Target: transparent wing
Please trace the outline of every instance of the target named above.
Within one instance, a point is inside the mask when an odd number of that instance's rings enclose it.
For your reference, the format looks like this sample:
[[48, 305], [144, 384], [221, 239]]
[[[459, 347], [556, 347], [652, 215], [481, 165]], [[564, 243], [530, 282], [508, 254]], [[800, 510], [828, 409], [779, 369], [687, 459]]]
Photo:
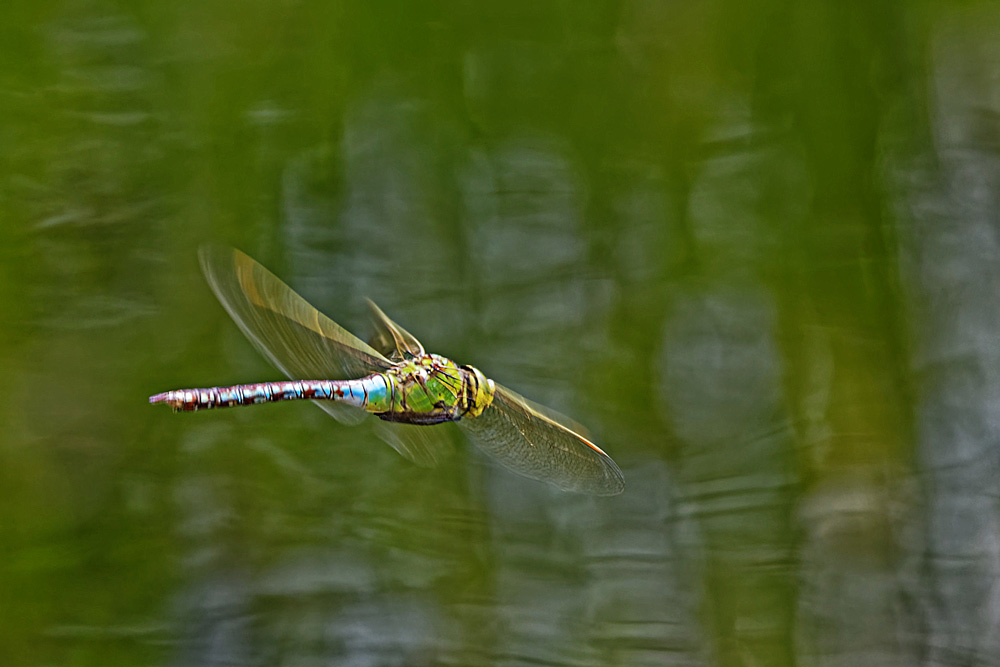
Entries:
[[371, 343], [373, 347], [390, 358], [397, 359], [402, 359], [423, 356], [425, 352], [424, 347], [415, 337], [392, 320], [372, 301], [368, 298], [367, 302], [372, 312], [375, 330]]
[[554, 484], [561, 489], [598, 495], [614, 495], [624, 491], [624, 478], [622, 472], [611, 458], [586, 438], [567, 426], [571, 421], [555, 412], [535, 405], [509, 389], [497, 384], [493, 402], [479, 417], [462, 419], [459, 424], [477, 446], [509, 469], [525, 476]]
[[451, 453], [451, 443], [443, 431], [444, 425], [431, 426], [388, 422], [378, 419], [373, 424], [376, 435], [400, 454], [417, 465], [428, 468], [435, 467]]
[[[392, 365], [384, 356], [325, 316], [254, 259], [235, 249], [205, 246], [199, 252], [202, 269], [210, 286], [221, 303], [242, 331], [260, 352], [291, 379], [352, 379], [384, 371]], [[343, 423], [359, 423], [367, 414], [356, 408], [327, 401], [315, 403]]]

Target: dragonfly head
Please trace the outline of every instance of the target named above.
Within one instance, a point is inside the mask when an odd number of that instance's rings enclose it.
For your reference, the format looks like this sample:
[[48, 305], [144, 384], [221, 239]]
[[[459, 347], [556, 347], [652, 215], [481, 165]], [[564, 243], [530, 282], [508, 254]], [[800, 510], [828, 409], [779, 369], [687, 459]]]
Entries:
[[471, 417], [479, 416], [491, 403], [494, 397], [495, 389], [494, 382], [488, 378], [477, 368], [470, 366], [461, 367], [466, 373], [466, 394], [468, 402], [468, 406], [465, 414]]

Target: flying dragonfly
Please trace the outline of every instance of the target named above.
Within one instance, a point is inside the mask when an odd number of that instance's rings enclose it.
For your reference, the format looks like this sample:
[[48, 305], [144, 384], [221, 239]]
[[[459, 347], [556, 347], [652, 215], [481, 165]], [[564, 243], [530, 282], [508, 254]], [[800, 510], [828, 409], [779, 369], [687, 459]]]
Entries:
[[401, 454], [422, 463], [430, 457], [421, 443], [427, 438], [412, 438], [407, 425], [426, 427], [454, 421], [482, 451], [514, 472], [571, 491], [599, 495], [616, 495], [624, 490], [624, 477], [618, 465], [568, 418], [532, 402], [486, 377], [480, 370], [425, 351], [422, 344], [369, 300], [377, 330], [369, 345], [321, 313], [258, 262], [238, 250], [208, 246], [199, 252], [201, 267], [212, 290], [243, 333], [260, 352], [292, 380], [286, 381], [169, 391], [149, 397], [150, 403], [164, 403], [176, 411], [191, 411], [290, 400], [311, 400], [342, 423], [355, 424], [371, 413], [388, 424], [390, 440]]

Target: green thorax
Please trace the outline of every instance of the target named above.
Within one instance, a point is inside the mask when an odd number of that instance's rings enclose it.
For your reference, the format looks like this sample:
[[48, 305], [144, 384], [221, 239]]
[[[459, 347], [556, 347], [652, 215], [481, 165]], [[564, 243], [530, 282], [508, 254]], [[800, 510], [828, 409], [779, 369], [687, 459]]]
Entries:
[[369, 395], [366, 410], [375, 414], [383, 420], [416, 424], [433, 424], [478, 416], [492, 402], [495, 384], [472, 366], [459, 366], [449, 359], [433, 354], [426, 354], [399, 362], [381, 375], [386, 381], [386, 392], [373, 392]]

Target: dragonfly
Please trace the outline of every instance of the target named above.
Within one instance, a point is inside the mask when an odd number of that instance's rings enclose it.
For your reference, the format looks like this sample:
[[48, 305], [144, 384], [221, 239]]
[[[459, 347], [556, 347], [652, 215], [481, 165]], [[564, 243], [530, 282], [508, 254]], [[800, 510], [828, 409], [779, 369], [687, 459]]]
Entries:
[[152, 395], [148, 401], [183, 412], [292, 400], [311, 400], [342, 423], [355, 424], [372, 414], [390, 429], [386, 438], [400, 453], [418, 463], [432, 464], [436, 457], [426, 431], [436, 425], [454, 421], [480, 450], [513, 472], [551, 484], [563, 490], [596, 495], [615, 495], [624, 491], [624, 477], [619, 467], [602, 449], [588, 439], [583, 428], [565, 416], [537, 404], [486, 377], [480, 370], [425, 351], [422, 344], [369, 300], [376, 332], [367, 344], [316, 309], [261, 264], [239, 250], [208, 245], [199, 250], [200, 265], [212, 291], [249, 341], [290, 380], [220, 387], [181, 389]]

